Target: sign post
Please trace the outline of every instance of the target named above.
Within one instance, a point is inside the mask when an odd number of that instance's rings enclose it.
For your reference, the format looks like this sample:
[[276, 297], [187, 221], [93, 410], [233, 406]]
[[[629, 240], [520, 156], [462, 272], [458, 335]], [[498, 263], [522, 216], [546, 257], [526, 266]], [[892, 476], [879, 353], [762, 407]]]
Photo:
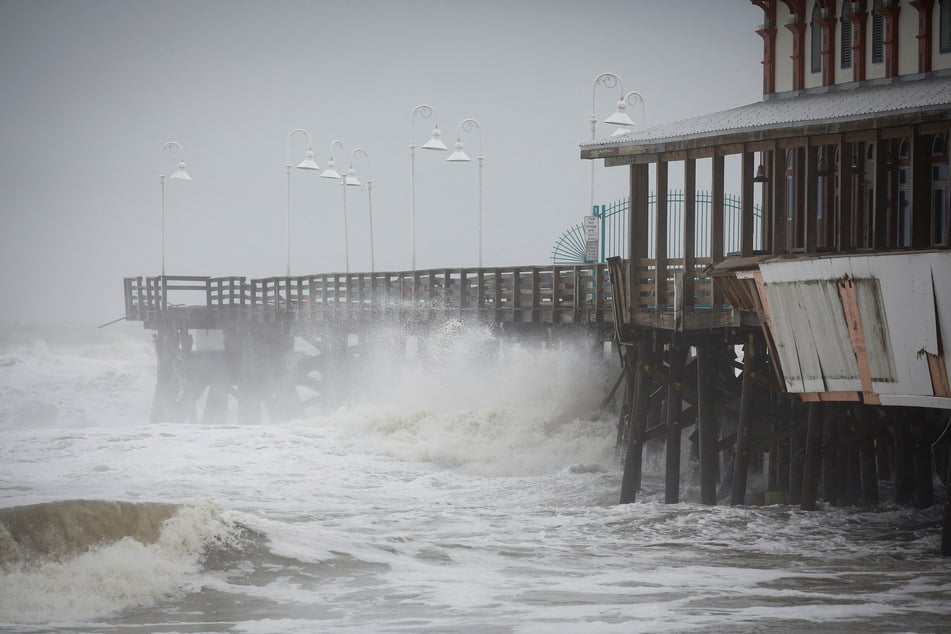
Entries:
[[594, 262], [598, 262], [599, 258], [598, 252], [599, 242], [599, 218], [593, 215], [584, 217], [583, 223], [585, 238], [585, 261], [589, 263]]

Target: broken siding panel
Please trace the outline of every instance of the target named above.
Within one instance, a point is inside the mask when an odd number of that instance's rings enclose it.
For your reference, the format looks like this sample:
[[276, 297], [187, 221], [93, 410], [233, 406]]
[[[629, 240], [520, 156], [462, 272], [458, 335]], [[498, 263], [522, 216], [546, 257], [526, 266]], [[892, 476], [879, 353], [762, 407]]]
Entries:
[[[837, 281], [848, 277], [854, 290], [856, 311], [861, 321], [861, 352], [867, 356], [872, 381], [869, 386], [887, 404], [903, 403], [947, 407], [951, 399], [935, 399], [935, 395], [942, 396], [945, 374], [951, 374], [951, 367], [946, 350], [951, 339], [951, 253], [901, 253], [764, 262], [760, 265], [770, 327], [789, 392], [862, 392], [861, 371], [849, 333]], [[820, 380], [825, 382], [824, 388], [816, 385]]]
[[939, 341], [941, 348], [938, 352], [942, 353], [945, 370], [945, 376], [951, 376], [951, 253], [934, 253], [929, 259], [932, 278], [932, 286], [934, 297], [934, 310], [936, 314], [936, 325], [939, 331]]
[[784, 294], [784, 286], [780, 284], [763, 284], [770, 318], [770, 328], [788, 392], [797, 393], [803, 392], [802, 372], [799, 361], [792, 325], [798, 313], [797, 305], [789, 306], [793, 298], [787, 298]]
[[855, 355], [850, 339], [841, 300], [835, 281], [825, 280], [809, 287], [812, 294], [807, 305], [807, 311], [827, 391], [861, 391], [862, 387]]
[[879, 279], [854, 279], [858, 304], [874, 389], [878, 393], [882, 384], [897, 382], [896, 373], [885, 314], [884, 303], [882, 298]]
[[[919, 355], [921, 349], [937, 349], [933, 294], [931, 282], [931, 268], [926, 254], [896, 254], [885, 257], [870, 260], [873, 275], [878, 281], [882, 313], [880, 324], [875, 324], [876, 330], [873, 334], [886, 333], [890, 350], [888, 358], [876, 358], [869, 346], [874, 388], [878, 394], [902, 394], [933, 395], [931, 377], [926, 360]], [[862, 299], [862, 290], [860, 286], [858, 298]], [[887, 368], [884, 364], [886, 360], [891, 364]]]
[[814, 289], [819, 285], [815, 282], [792, 282], [778, 285], [785, 289], [784, 296], [794, 299], [797, 306], [791, 325], [802, 374], [803, 389], [807, 392], [822, 392], [827, 390], [824, 379], [817, 346], [817, 339], [810, 320], [810, 315], [815, 309], [813, 304], [815, 294]]

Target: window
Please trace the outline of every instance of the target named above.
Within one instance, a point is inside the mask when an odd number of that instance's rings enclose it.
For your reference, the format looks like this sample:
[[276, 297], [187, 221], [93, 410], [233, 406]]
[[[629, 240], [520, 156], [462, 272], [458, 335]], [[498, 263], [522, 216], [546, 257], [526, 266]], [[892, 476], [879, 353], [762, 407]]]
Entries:
[[951, 0], [940, 0], [940, 6], [939, 23], [940, 53], [946, 53], [951, 52]]
[[845, 2], [843, 6], [843, 17], [841, 18], [840, 35], [840, 67], [843, 69], [851, 68], [852, 62], [852, 23], [850, 19], [852, 12], [850, 2]]
[[822, 71], [822, 29], [819, 23], [820, 14], [820, 10], [818, 2], [814, 4], [812, 15], [812, 20], [810, 28], [811, 46], [810, 64], [812, 73], [818, 73]]
[[884, 17], [880, 11], [881, 4], [881, 0], [875, 0], [873, 7], [872, 20], [872, 63], [882, 63], [884, 60]]

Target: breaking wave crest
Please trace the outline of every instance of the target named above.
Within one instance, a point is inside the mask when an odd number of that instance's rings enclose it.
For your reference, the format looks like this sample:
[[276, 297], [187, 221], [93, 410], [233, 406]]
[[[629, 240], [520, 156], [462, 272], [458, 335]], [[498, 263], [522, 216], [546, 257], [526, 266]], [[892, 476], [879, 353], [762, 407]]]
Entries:
[[65, 501], [0, 509], [0, 623], [72, 622], [100, 618], [132, 607], [145, 607], [200, 587], [198, 575], [207, 555], [216, 550], [239, 547], [245, 530], [228, 513], [209, 503], [186, 505], [79, 500]]

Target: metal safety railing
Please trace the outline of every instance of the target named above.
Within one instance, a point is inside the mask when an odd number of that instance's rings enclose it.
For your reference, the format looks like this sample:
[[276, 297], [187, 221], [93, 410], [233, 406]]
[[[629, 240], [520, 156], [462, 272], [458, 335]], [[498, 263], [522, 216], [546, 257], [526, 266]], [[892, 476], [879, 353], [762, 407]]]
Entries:
[[[629, 197], [608, 204], [596, 205], [592, 210], [592, 214], [600, 219], [599, 262], [606, 262], [609, 257], [629, 258], [629, 236], [630, 204]], [[550, 256], [553, 263], [565, 265], [590, 263], [586, 258], [586, 243], [583, 223], [578, 223], [567, 230], [558, 238], [552, 248]], [[685, 198], [683, 190], [672, 190], [668, 193], [667, 228], [667, 256], [676, 259], [684, 257], [683, 233]], [[712, 197], [709, 191], [696, 192], [696, 216], [694, 254], [696, 258], [708, 258], [712, 256]], [[723, 237], [723, 254], [740, 251], [742, 240], [742, 200], [738, 195], [724, 195]], [[656, 193], [650, 193], [648, 200], [648, 257], [654, 259], [656, 250]], [[754, 249], [762, 249], [762, 208], [754, 206], [753, 234], [754, 238]]]

